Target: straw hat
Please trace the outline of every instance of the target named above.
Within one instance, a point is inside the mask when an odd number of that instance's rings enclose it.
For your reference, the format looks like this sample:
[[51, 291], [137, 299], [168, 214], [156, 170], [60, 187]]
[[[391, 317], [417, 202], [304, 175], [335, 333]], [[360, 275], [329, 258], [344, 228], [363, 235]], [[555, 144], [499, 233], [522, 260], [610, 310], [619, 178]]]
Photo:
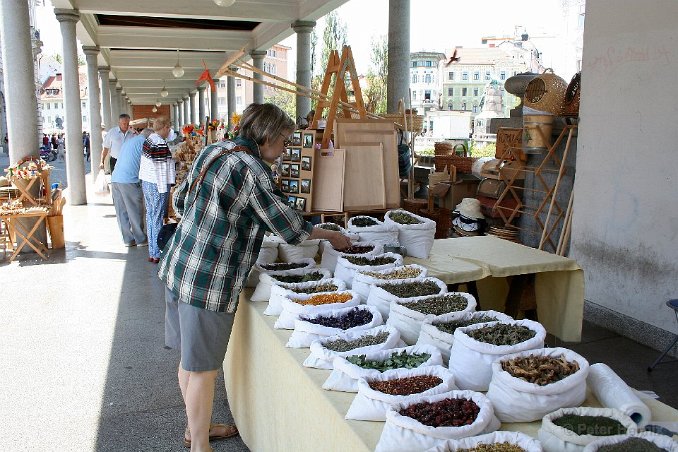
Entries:
[[480, 206], [481, 206], [480, 201], [474, 198], [464, 198], [456, 207], [454, 211], [467, 218], [478, 220], [484, 219], [484, 215], [482, 214]]

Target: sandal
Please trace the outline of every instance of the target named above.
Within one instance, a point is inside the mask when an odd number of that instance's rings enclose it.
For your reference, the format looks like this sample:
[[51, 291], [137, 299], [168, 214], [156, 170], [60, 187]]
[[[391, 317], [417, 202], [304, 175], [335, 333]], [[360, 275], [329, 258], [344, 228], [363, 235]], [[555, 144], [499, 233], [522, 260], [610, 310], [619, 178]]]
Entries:
[[[238, 435], [239, 433], [235, 425], [217, 424], [210, 424], [210, 428], [209, 441], [217, 441], [222, 440], [233, 437]], [[188, 426], [185, 431], [183, 442], [186, 448], [191, 448], [191, 440], [186, 437], [189, 432]], [[216, 429], [225, 430], [225, 433], [213, 433], [211, 432]]]

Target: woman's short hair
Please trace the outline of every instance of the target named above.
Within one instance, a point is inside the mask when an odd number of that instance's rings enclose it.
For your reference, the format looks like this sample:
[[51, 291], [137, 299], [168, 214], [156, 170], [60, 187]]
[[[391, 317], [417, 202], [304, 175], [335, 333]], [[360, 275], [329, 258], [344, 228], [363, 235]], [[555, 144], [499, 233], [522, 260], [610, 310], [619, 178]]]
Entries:
[[245, 138], [251, 139], [260, 145], [276, 140], [280, 134], [286, 135], [295, 129], [295, 123], [285, 112], [275, 105], [269, 103], [263, 104], [251, 103], [244, 111], [240, 120], [240, 130], [239, 134]]
[[154, 119], [153, 128], [154, 131], [157, 132], [170, 125], [170, 122], [168, 118], [163, 116], [161, 116]]

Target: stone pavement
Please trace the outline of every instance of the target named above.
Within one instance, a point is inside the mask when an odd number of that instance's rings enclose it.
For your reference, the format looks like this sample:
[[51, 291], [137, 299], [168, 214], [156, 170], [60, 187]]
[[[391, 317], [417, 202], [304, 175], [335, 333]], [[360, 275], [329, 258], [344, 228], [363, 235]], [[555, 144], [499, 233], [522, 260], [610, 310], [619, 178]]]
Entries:
[[[0, 383], [0, 422], [2, 434], [1, 451], [184, 451], [182, 437], [186, 421], [176, 375], [179, 353], [164, 347], [164, 306], [163, 287], [156, 274], [157, 266], [147, 262], [147, 248], [126, 248], [122, 243], [110, 197], [97, 198], [90, 191], [88, 195], [89, 205], [64, 208], [66, 249], [52, 252], [48, 261], [42, 261], [33, 254], [22, 255], [12, 263], [0, 259]], [[222, 376], [220, 372], [213, 418], [215, 422], [232, 422]], [[246, 447], [239, 438], [212, 443], [215, 451], [247, 451]]]

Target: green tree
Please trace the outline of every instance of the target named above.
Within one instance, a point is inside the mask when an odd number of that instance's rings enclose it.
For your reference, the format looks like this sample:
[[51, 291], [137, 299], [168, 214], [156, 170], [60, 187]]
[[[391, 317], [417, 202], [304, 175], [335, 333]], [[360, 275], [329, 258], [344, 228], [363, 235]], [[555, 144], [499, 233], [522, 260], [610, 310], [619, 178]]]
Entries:
[[323, 34], [321, 53], [321, 58], [319, 70], [324, 73], [328, 63], [331, 51], [336, 49], [341, 54], [342, 47], [347, 44], [348, 40], [346, 23], [345, 25], [336, 11], [332, 11], [325, 16], [325, 28]]
[[378, 114], [382, 114], [386, 113], [387, 92], [388, 48], [386, 37], [384, 35], [372, 40], [371, 59], [370, 66], [367, 75], [367, 88], [363, 94], [364, 96], [367, 110]]
[[273, 104], [279, 107], [292, 118], [294, 119], [296, 115], [296, 96], [292, 93], [288, 91], [276, 89], [269, 90], [265, 89], [264, 102]]

